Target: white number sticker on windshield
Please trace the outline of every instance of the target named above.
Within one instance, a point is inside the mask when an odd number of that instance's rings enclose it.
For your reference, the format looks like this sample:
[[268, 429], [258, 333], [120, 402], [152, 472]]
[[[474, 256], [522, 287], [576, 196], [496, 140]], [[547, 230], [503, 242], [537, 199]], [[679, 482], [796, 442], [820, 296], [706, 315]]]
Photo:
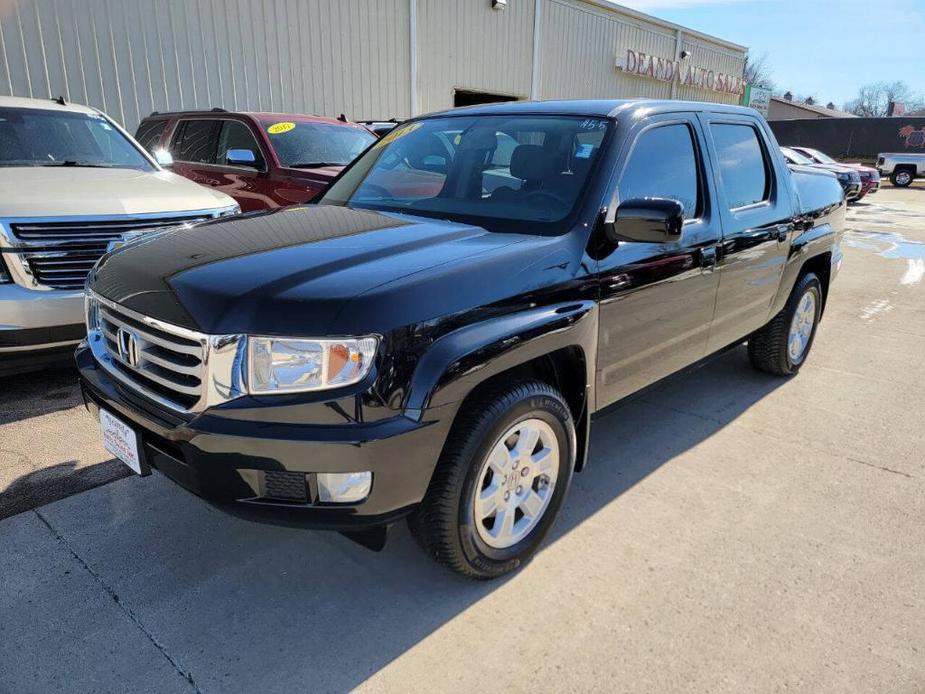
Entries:
[[580, 122], [579, 127], [583, 130], [602, 130], [606, 128], [607, 121], [603, 120], [593, 119], [587, 119]]

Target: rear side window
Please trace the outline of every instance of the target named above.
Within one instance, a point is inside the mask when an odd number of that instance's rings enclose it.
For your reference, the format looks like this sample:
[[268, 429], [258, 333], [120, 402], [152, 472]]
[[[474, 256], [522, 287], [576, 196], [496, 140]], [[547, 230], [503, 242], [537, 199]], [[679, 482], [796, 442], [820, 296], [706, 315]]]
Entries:
[[217, 119], [197, 119], [180, 121], [171, 148], [172, 155], [176, 161], [216, 164], [216, 152], [222, 121]]
[[690, 128], [684, 124], [672, 124], [657, 127], [644, 131], [637, 139], [619, 184], [620, 201], [644, 198], [660, 198], [673, 199], [683, 203], [685, 220], [699, 215], [701, 197], [698, 158]]
[[167, 124], [167, 120], [145, 120], [139, 126], [135, 135], [135, 138], [143, 148], [152, 153], [156, 149]]
[[727, 196], [729, 207], [733, 209], [761, 202], [769, 198], [770, 180], [768, 173], [769, 169], [757, 132], [754, 127], [747, 125], [714, 123], [710, 126], [718, 158], [721, 177]]

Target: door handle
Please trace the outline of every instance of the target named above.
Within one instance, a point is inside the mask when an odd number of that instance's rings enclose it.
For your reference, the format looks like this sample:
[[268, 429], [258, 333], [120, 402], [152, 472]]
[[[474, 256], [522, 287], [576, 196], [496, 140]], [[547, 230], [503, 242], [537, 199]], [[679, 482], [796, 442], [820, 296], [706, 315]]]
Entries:
[[715, 270], [717, 261], [717, 248], [714, 244], [714, 246], [703, 247], [699, 249], [700, 262], [701, 268], [704, 272], [712, 272]]

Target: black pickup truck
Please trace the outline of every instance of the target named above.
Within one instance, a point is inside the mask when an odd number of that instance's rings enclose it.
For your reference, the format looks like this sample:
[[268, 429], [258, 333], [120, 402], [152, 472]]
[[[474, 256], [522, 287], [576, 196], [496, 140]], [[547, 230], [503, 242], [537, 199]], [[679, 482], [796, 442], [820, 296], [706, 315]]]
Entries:
[[590, 423], [606, 406], [715, 352], [746, 341], [754, 366], [775, 376], [795, 375], [808, 355], [840, 259], [845, 200], [835, 176], [807, 168], [788, 169], [767, 123], [748, 108], [670, 101], [566, 101], [492, 104], [411, 119], [377, 141], [315, 203], [161, 232], [104, 255], [88, 279], [87, 337], [76, 353], [86, 405], [100, 418], [105, 446], [142, 475], [152, 468], [231, 513], [276, 523], [339, 530], [372, 547], [384, 543], [386, 527], [404, 517], [429, 555], [464, 575], [488, 579], [513, 570], [534, 553], [559, 512], [573, 476], [587, 464]]

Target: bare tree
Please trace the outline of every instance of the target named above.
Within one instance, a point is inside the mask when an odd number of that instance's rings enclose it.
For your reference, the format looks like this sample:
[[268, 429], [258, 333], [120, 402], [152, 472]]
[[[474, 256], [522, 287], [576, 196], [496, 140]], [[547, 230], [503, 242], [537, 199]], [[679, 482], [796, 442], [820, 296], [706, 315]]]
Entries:
[[900, 102], [904, 104], [907, 112], [925, 108], [925, 102], [920, 95], [915, 95], [904, 81], [886, 82], [881, 81], [862, 86], [859, 90], [857, 98], [845, 104], [844, 110], [862, 117], [887, 117], [890, 102]]
[[750, 53], [746, 55], [743, 73], [744, 79], [748, 84], [766, 88], [771, 90], [775, 90], [776, 86], [771, 76], [772, 72], [768, 64], [768, 58], [766, 53], [756, 57]]

